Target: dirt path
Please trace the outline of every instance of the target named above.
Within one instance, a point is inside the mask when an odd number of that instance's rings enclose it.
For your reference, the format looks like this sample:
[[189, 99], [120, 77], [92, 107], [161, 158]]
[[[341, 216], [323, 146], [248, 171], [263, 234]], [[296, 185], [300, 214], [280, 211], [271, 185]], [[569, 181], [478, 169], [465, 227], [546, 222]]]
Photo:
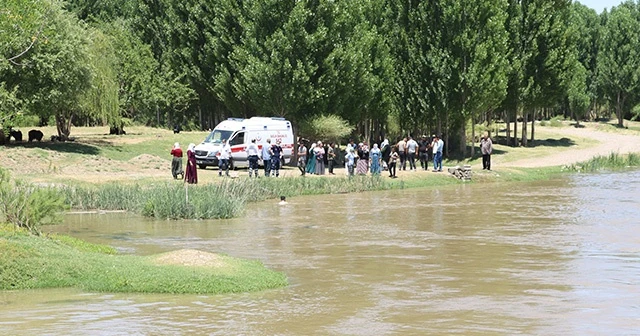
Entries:
[[629, 135], [600, 131], [587, 127], [583, 128], [565, 127], [558, 129], [558, 134], [565, 137], [577, 137], [594, 139], [598, 141], [598, 145], [587, 148], [572, 148], [558, 151], [557, 153], [538, 158], [519, 160], [502, 164], [502, 166], [509, 167], [523, 167], [527, 168], [536, 167], [542, 167], [573, 164], [579, 162], [588, 160], [599, 155], [607, 155], [613, 152], [621, 154], [634, 153], [640, 153], [640, 136]]

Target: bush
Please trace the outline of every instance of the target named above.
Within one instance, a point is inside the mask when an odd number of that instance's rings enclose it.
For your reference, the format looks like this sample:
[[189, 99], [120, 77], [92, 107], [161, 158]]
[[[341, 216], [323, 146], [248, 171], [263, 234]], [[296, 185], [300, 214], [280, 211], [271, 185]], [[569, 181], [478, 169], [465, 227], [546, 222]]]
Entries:
[[353, 128], [347, 121], [336, 115], [319, 115], [311, 118], [302, 123], [300, 133], [301, 136], [314, 140], [333, 141], [337, 141], [348, 136], [352, 132]]
[[5, 221], [18, 227], [25, 228], [34, 234], [40, 235], [40, 226], [44, 224], [53, 224], [60, 220], [60, 214], [65, 208], [64, 198], [59, 195], [56, 190], [49, 188], [41, 188], [19, 181], [13, 181], [5, 170], [0, 169], [0, 198], [2, 201], [0, 204], [0, 215]]

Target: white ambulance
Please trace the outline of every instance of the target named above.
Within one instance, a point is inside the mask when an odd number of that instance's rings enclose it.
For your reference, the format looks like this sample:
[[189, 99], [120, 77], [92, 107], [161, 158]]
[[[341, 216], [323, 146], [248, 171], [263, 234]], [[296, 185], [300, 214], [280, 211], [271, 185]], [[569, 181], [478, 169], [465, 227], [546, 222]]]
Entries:
[[293, 132], [291, 123], [283, 118], [271, 117], [253, 117], [248, 119], [236, 118], [230, 118], [218, 124], [210, 134], [205, 138], [203, 142], [195, 147], [196, 163], [200, 169], [204, 169], [208, 166], [218, 166], [218, 161], [222, 140], [225, 139], [230, 143], [232, 155], [231, 168], [248, 167], [247, 153], [246, 150], [252, 139], [256, 139], [256, 143], [259, 148], [260, 159], [262, 149], [267, 143], [266, 139], [271, 139], [271, 144], [275, 144], [277, 139], [281, 140], [284, 162], [289, 163], [293, 154], [294, 142]]

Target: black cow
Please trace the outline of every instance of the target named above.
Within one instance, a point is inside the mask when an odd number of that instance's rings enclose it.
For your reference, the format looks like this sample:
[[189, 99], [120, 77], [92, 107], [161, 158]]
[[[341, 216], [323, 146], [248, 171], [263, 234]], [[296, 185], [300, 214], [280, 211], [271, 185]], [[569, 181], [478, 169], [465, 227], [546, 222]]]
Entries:
[[126, 134], [125, 130], [121, 127], [112, 127], [114, 126], [110, 127], [110, 135], [126, 135]]
[[16, 143], [17, 142], [22, 142], [22, 132], [18, 130], [19, 131], [14, 131], [12, 130], [11, 129], [9, 138], [13, 137]]
[[43, 133], [39, 130], [30, 130], [28, 133], [28, 141], [31, 142], [34, 140], [38, 141], [39, 142], [41, 141], [43, 137]]

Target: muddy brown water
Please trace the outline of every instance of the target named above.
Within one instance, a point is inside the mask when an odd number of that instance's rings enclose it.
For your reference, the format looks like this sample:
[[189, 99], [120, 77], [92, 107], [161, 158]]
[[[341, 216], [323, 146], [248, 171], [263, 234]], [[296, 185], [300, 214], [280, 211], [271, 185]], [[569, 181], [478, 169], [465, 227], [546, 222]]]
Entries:
[[640, 335], [640, 171], [591, 175], [577, 175], [565, 179], [525, 184], [484, 185], [463, 185], [443, 189], [411, 190], [293, 198], [287, 206], [276, 206], [275, 201], [250, 205], [244, 218], [221, 221], [154, 221], [130, 214], [68, 215], [64, 225], [48, 228], [94, 242], [114, 245], [123, 253], [145, 255], [187, 248], [261, 260], [269, 267], [287, 273], [291, 285], [285, 288], [246, 294], [216, 295], [158, 295], [91, 293], [70, 289], [0, 292], [0, 329], [4, 335], [175, 335], [199, 334], [218, 335], [509, 335]]

